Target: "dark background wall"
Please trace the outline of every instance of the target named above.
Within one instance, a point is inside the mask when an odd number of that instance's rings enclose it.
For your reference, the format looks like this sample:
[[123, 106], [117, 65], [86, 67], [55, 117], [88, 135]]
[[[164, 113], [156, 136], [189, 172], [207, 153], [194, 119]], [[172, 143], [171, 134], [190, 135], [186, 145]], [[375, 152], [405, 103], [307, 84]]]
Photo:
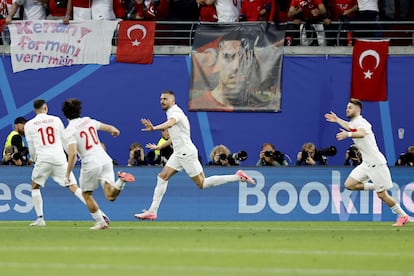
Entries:
[[[121, 131], [121, 136], [113, 138], [108, 134], [102, 134], [101, 139], [107, 146], [110, 155], [122, 165], [126, 165], [129, 144], [136, 141], [143, 144], [157, 141], [161, 133], [141, 132], [140, 118], [150, 118], [155, 124], [165, 120], [165, 115], [159, 105], [159, 95], [165, 89], [173, 90], [177, 95], [177, 102], [189, 116], [193, 140], [199, 149], [203, 162], [207, 164], [209, 151], [214, 145], [225, 144], [233, 151], [246, 150], [250, 156], [242, 165], [251, 166], [256, 163], [262, 142], [271, 142], [294, 161], [297, 153], [305, 142], [313, 142], [320, 148], [333, 145], [338, 148], [337, 156], [329, 158], [329, 165], [342, 165], [346, 149], [351, 144], [351, 140], [338, 142], [334, 139], [339, 126], [325, 122], [323, 114], [332, 110], [344, 118], [346, 104], [350, 94], [351, 56], [314, 56], [310, 57], [284, 56], [282, 83], [282, 111], [278, 113], [252, 113], [188, 112], [187, 108], [189, 85], [189, 56], [155, 56], [153, 65], [143, 65], [116, 63], [113, 57], [110, 66], [84, 65], [50, 69], [31, 70], [13, 74], [11, 68], [10, 57], [4, 55], [0, 60], [0, 140], [4, 141], [13, 125], [14, 118], [22, 115], [28, 118], [33, 117], [32, 101], [39, 97], [46, 99], [49, 104], [50, 113], [60, 116], [66, 125], [61, 109], [62, 102], [67, 98], [76, 97], [83, 101], [83, 114], [117, 126]], [[413, 100], [412, 75], [411, 71], [414, 66], [414, 56], [390, 56], [388, 70], [388, 92], [389, 98], [387, 102], [364, 103], [363, 115], [372, 123], [381, 150], [387, 155], [390, 165], [394, 164], [396, 157], [410, 145], [414, 144], [414, 128], [411, 115]], [[398, 138], [398, 128], [406, 130], [403, 139]]]

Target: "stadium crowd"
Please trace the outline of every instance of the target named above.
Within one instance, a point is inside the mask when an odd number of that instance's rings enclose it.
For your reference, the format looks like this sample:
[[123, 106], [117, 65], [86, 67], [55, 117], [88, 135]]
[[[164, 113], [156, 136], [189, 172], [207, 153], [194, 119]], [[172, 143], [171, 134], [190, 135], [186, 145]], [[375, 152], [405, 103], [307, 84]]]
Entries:
[[[407, 0], [371, 0], [367, 1], [349, 0], [308, 0], [304, 1], [292, 0], [185, 0], [87, 0], [39, 0], [35, 1], [23, 0], [0, 0], [0, 18], [5, 18], [6, 23], [23, 19], [31, 20], [54, 19], [62, 20], [66, 25], [71, 20], [103, 19], [108, 20], [145, 20], [185, 22], [212, 22], [225, 23], [251, 21], [262, 21], [273, 22], [287, 31], [286, 45], [314, 45], [325, 46], [346, 45], [350, 46], [352, 38], [350, 30], [359, 28], [368, 29], [375, 28], [378, 32], [371, 31], [367, 33], [357, 34], [362, 37], [373, 36], [377, 37], [382, 36], [382, 31], [404, 29], [404, 22], [414, 20], [414, 2]], [[356, 24], [357, 21], [380, 22], [393, 21], [400, 22], [402, 27], [398, 27], [398, 24], [371, 23], [367, 25]], [[338, 33], [343, 33], [344, 38], [340, 40], [336, 38]]]

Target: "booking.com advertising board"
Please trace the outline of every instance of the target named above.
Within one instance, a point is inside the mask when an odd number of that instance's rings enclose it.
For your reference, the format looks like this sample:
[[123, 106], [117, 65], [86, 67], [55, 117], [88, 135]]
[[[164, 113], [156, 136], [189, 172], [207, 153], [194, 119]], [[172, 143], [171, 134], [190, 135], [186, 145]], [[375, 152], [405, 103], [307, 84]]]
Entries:
[[[345, 167], [289, 168], [268, 168], [244, 167], [245, 171], [257, 180], [256, 186], [240, 182], [231, 183], [201, 191], [184, 172], [177, 173], [170, 181], [158, 214], [158, 221], [394, 221], [396, 216], [391, 210], [378, 199], [373, 191], [352, 192], [345, 190], [343, 184], [352, 168]], [[96, 190], [94, 194], [102, 210], [114, 221], [122, 221], [135, 220], [133, 214], [150, 206], [157, 173], [161, 170], [157, 167], [138, 167], [136, 168], [121, 168], [135, 175], [137, 181], [127, 185], [115, 202], [109, 202], [104, 198], [102, 189]], [[0, 220], [32, 220], [36, 217], [33, 207], [30, 181], [31, 167], [0, 167]], [[66, 189], [49, 180], [42, 192], [44, 203], [45, 220], [90, 220], [91, 216], [84, 205]], [[414, 171], [410, 168], [393, 168], [391, 172], [395, 186], [389, 191], [400, 203], [403, 209], [412, 217], [414, 216]], [[234, 174], [236, 167], [231, 168], [205, 168], [206, 176], [218, 174]], [[75, 175], [79, 175], [79, 168], [75, 168]]]

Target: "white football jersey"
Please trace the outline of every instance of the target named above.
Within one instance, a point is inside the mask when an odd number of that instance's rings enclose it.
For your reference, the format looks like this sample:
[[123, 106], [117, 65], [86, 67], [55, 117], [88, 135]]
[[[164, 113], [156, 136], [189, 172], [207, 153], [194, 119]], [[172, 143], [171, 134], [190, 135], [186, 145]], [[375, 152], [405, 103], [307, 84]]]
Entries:
[[97, 131], [100, 127], [101, 123], [98, 121], [87, 117], [77, 118], [69, 121], [69, 123], [65, 131], [65, 140], [68, 145], [72, 144], [76, 144], [77, 150], [82, 162], [82, 166], [88, 166], [93, 167], [98, 166], [104, 164], [108, 162], [112, 162], [112, 160], [103, 148], [100, 143], [99, 137]]
[[57, 164], [63, 164], [68, 161], [64, 152], [62, 140], [64, 133], [64, 126], [60, 118], [56, 116], [49, 115], [45, 113], [42, 113], [37, 115], [26, 123], [24, 127], [26, 139], [32, 153], [35, 153], [36, 159], [35, 161], [39, 161]]
[[361, 152], [363, 162], [365, 162], [370, 165], [377, 164], [386, 164], [386, 160], [384, 156], [380, 151], [377, 145], [374, 133], [373, 133], [371, 124], [367, 120], [360, 115], [349, 122], [349, 128], [351, 132], [353, 132], [359, 129], [365, 129], [366, 133], [364, 138], [354, 138], [353, 140]]
[[167, 119], [173, 118], [176, 120], [176, 124], [170, 128], [168, 130], [173, 145], [174, 151], [177, 155], [181, 155], [185, 154], [188, 155], [195, 152], [196, 153], [198, 152], [197, 149], [193, 143], [190, 136], [190, 126], [189, 121], [187, 117], [184, 113], [181, 108], [176, 105], [173, 105], [166, 111]]

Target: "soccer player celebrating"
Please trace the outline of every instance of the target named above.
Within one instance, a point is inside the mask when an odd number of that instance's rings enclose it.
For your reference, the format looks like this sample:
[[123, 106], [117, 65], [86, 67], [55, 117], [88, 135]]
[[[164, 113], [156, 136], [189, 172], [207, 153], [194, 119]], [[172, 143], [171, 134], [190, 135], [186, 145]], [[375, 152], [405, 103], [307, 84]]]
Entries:
[[[409, 217], [402, 209], [395, 199], [388, 194], [387, 190], [391, 188], [393, 184], [387, 162], [384, 156], [380, 151], [377, 145], [371, 124], [366, 119], [361, 116], [362, 106], [361, 101], [351, 98], [346, 109], [346, 116], [351, 120], [348, 122], [340, 118], [333, 112], [325, 114], [325, 117], [328, 122], [335, 122], [341, 126], [340, 132], [336, 134], [336, 138], [340, 141], [348, 138], [352, 138], [355, 144], [360, 150], [362, 157], [362, 163], [353, 169], [345, 182], [345, 188], [349, 190], [375, 190], [377, 196], [395, 212], [398, 216], [397, 221], [392, 225], [399, 227], [403, 226], [409, 222]], [[370, 179], [372, 183], [368, 182]]]
[[32, 196], [34, 208], [38, 218], [29, 226], [46, 226], [43, 214], [43, 200], [40, 189], [44, 187], [47, 180], [50, 177], [60, 185], [67, 188], [86, 205], [81, 191], [72, 172], [68, 176], [68, 181], [65, 181], [65, 176], [67, 165], [67, 161], [63, 145], [62, 139], [64, 131], [64, 125], [59, 117], [48, 114], [48, 109], [45, 99], [38, 99], [33, 102], [34, 111], [36, 116], [25, 124], [24, 128], [30, 154], [31, 158], [35, 163], [32, 173]]
[[68, 164], [65, 177], [69, 182], [70, 175], [76, 162], [76, 157], [78, 153], [82, 162], [79, 180], [80, 186], [88, 208], [96, 223], [90, 230], [108, 229], [109, 221], [104, 216], [93, 196], [93, 191], [97, 189], [99, 184], [101, 184], [106, 198], [110, 201], [114, 201], [123, 189], [126, 182], [131, 182], [135, 181], [134, 176], [128, 173], [122, 172], [118, 172], [118, 180], [115, 182], [112, 159], [101, 146], [97, 130], [105, 131], [111, 133], [116, 138], [121, 132], [115, 127], [87, 117], [80, 117], [81, 109], [81, 101], [77, 99], [68, 99], [63, 103], [62, 110], [69, 123], [65, 132], [65, 137], [68, 147]]
[[157, 212], [163, 196], [167, 188], [168, 181], [175, 173], [184, 169], [200, 189], [208, 188], [221, 185], [230, 182], [241, 181], [250, 183], [254, 185], [255, 181], [241, 170], [239, 170], [233, 175], [228, 175], [205, 177], [202, 166], [198, 159], [198, 151], [191, 139], [190, 134], [190, 129], [189, 120], [181, 108], [176, 105], [175, 100], [175, 94], [171, 91], [167, 90], [161, 93], [160, 101], [161, 107], [166, 113], [167, 119], [165, 122], [158, 125], [153, 125], [149, 119], [141, 119], [141, 123], [146, 127], [142, 131], [150, 131], [168, 129], [174, 150], [163, 169], [158, 175], [152, 203], [149, 209], [144, 211], [143, 213], [135, 214], [135, 218], [143, 220], [153, 220], [157, 219]]

